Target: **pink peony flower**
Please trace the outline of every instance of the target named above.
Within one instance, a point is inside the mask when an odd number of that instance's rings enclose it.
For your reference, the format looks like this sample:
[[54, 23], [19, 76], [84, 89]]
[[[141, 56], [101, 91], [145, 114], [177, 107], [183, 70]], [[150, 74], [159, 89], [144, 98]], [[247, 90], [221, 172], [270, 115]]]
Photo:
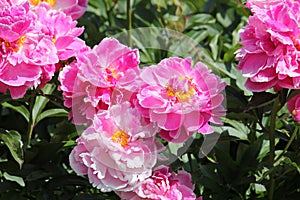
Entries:
[[[78, 72], [77, 61], [75, 61], [67, 65], [66, 65], [60, 73], [59, 76], [59, 80], [61, 84], [59, 87], [59, 90], [63, 91], [64, 105], [68, 108], [72, 108], [69, 114], [69, 116], [70, 120], [73, 116], [73, 112], [74, 114], [73, 123], [78, 124], [83, 124], [87, 121], [84, 115], [77, 113], [87, 112], [88, 107], [83, 104], [84, 98], [86, 94], [85, 89], [85, 88], [89, 88], [88, 83], [84, 83], [82, 82], [77, 79]], [[94, 111], [89, 111], [92, 112]]]
[[254, 15], [249, 17], [248, 24], [240, 33], [242, 47], [239, 51], [238, 49], [236, 58], [240, 61], [238, 67], [238, 69], [242, 71], [243, 76], [247, 77], [246, 87], [253, 91], [263, 91], [272, 87], [276, 90], [283, 88], [300, 88], [299, 54], [300, 46], [300, 27], [299, 29], [300, 16], [299, 12], [300, 2], [292, 0], [272, 1], [266, 1], [248, 0], [247, 5]]
[[57, 52], [51, 38], [37, 31], [37, 16], [30, 9], [29, 3], [27, 2], [16, 4], [12, 1], [8, 1], [0, 3], [0, 74], [0, 92], [5, 93], [7, 89], [9, 89], [13, 98], [19, 98], [24, 95], [28, 87], [36, 87], [41, 84], [44, 84], [54, 74], [53, 69], [55, 69], [54, 64], [58, 62]]
[[52, 40], [56, 47], [58, 56], [60, 60], [66, 60], [73, 56], [75, 56], [81, 49], [86, 48], [85, 42], [78, 38], [79, 34], [80, 36], [84, 30], [84, 28], [76, 28], [77, 22], [72, 20], [70, 17], [61, 12], [55, 10], [51, 10], [50, 5], [45, 3], [41, 3], [35, 7], [34, 11], [36, 12], [38, 19], [38, 25], [39, 31], [48, 36], [52, 38]]
[[163, 138], [168, 141], [178, 143], [186, 141], [194, 132], [198, 131], [202, 133], [211, 133], [212, 131], [209, 122], [220, 124], [219, 116], [224, 116], [225, 110], [221, 104], [224, 98], [220, 92], [225, 88], [225, 83], [221, 82], [220, 78], [210, 72], [205, 65], [199, 62], [192, 69], [191, 64], [191, 59], [169, 58], [162, 61], [157, 65], [151, 66], [143, 69], [141, 73], [141, 79], [144, 82], [137, 96], [140, 109], [144, 116], [150, 118], [150, 122], [157, 122], [158, 126], [162, 129], [159, 134]]
[[287, 105], [287, 107], [290, 113], [292, 114], [294, 121], [299, 122], [300, 120], [300, 94], [298, 94], [292, 97], [292, 98], [288, 100]]
[[194, 200], [197, 198], [193, 192], [194, 186], [191, 181], [191, 175], [184, 171], [180, 171], [176, 174], [172, 172], [170, 168], [166, 166], [160, 166], [155, 169], [150, 177], [145, 180], [139, 185], [131, 192], [116, 192], [121, 198], [123, 200], [140, 200], [144, 199], [155, 200]]
[[118, 93], [126, 93], [126, 96], [130, 98], [130, 93], [133, 94], [138, 88], [137, 78], [139, 77], [139, 70], [138, 66], [139, 62], [139, 57], [138, 50], [133, 50], [119, 43], [116, 39], [110, 38], [106, 38], [90, 51], [86, 51], [77, 57], [77, 62], [63, 69], [59, 77], [61, 84], [60, 88], [63, 92], [64, 97], [66, 101], [65, 104], [66, 107], [72, 107], [73, 121], [76, 124], [81, 124], [85, 122], [85, 118], [92, 120], [95, 114], [99, 112], [99, 110], [107, 110], [112, 103], [112, 96]]
[[[23, 37], [26, 33], [34, 28], [34, 22], [36, 19], [36, 17], [34, 13], [30, 11], [29, 3], [24, 3], [17, 6], [16, 6], [12, 3], [9, 1], [1, 1], [0, 6], [1, 9], [0, 14], [0, 39], [1, 43], [5, 41], [4, 46], [2, 43], [1, 48], [2, 52], [1, 53], [6, 50], [14, 50], [14, 51], [18, 50], [20, 44], [21, 46], [22, 41], [19, 41], [19, 45], [16, 41]], [[12, 42], [16, 42], [17, 43], [12, 43]]]
[[129, 102], [125, 102], [121, 104], [112, 106], [106, 113], [103, 112], [95, 117], [94, 122], [77, 140], [78, 145], [73, 150], [70, 155], [70, 164], [76, 173], [81, 174], [87, 174], [89, 179], [93, 186], [104, 192], [115, 190], [116, 191], [130, 191], [139, 183], [151, 175], [152, 169], [156, 163], [158, 151], [161, 151], [163, 146], [155, 139], [156, 128], [153, 124], [145, 122], [136, 109], [132, 108]]
[[85, 12], [87, 8], [88, 4], [88, 0], [30, 0], [31, 4], [35, 6], [38, 6], [41, 2], [45, 2], [49, 4], [52, 8], [54, 10], [62, 11], [63, 12], [67, 15], [72, 17], [73, 20], [75, 20], [81, 17]]

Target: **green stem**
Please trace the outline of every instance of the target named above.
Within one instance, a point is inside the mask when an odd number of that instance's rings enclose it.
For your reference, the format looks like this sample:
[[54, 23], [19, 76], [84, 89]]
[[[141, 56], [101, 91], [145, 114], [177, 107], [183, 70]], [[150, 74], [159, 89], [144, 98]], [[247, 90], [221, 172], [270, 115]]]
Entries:
[[111, 9], [110, 11], [109, 5], [107, 1], [108, 0], [106, 0], [104, 1], [105, 5], [106, 10], [105, 8], [106, 12], [108, 21], [110, 28], [112, 25], [112, 23], [110, 15]]
[[34, 125], [30, 122], [29, 121], [27, 136], [27, 148], [30, 148], [31, 139], [34, 127]]
[[32, 111], [34, 106], [35, 98], [35, 93], [34, 91], [30, 98], [29, 102], [30, 112], [28, 125], [27, 132], [27, 143], [26, 147], [29, 148], [30, 148], [31, 140], [32, 135], [34, 127], [32, 116]]
[[296, 127], [293, 133], [284, 149], [280, 155], [276, 158], [274, 163], [277, 163], [280, 159], [287, 151], [290, 146], [297, 135], [299, 131], [299, 126], [296, 126]]
[[275, 176], [274, 171], [272, 168], [274, 167], [275, 151], [275, 130], [277, 114], [281, 107], [280, 99], [278, 98], [277, 97], [273, 105], [273, 107], [271, 112], [270, 127], [269, 132], [270, 150], [270, 169], [272, 169], [270, 173], [270, 182], [269, 195], [269, 199], [272, 200], [273, 198], [275, 186]]
[[127, 0], [127, 14], [128, 30], [128, 35], [129, 47], [132, 47], [131, 30], [132, 30], [132, 15], [131, 4], [131, 0]]
[[191, 171], [191, 173], [192, 175], [194, 171], [195, 173], [195, 168], [194, 167], [192, 158], [191, 153], [187, 153], [188, 159], [189, 159], [189, 163]]

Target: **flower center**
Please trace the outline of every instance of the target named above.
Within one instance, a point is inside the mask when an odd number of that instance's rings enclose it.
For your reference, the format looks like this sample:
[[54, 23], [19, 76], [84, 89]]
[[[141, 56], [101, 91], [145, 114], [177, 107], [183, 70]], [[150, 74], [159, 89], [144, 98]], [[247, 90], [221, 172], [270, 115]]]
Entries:
[[54, 44], [57, 40], [57, 38], [55, 37], [54, 38], [53, 36], [52, 41]]
[[23, 36], [19, 39], [18, 39], [17, 43], [18, 47], [20, 47], [24, 44], [26, 37], [27, 36]]
[[186, 78], [181, 78], [178, 80], [173, 80], [172, 79], [171, 84], [167, 85], [166, 90], [166, 94], [171, 97], [175, 97], [178, 102], [183, 102], [187, 101], [193, 96], [195, 92], [195, 88], [193, 87], [191, 83], [191, 79], [184, 77]]
[[299, 51], [300, 51], [300, 42], [299, 41], [300, 37], [299, 36], [297, 37], [292, 36], [291, 38], [294, 43], [295, 48]]
[[115, 132], [111, 139], [115, 142], [119, 143], [122, 147], [124, 147], [128, 146], [128, 142], [129, 136], [128, 134], [120, 130], [119, 130]]
[[30, 0], [31, 3], [35, 6], [37, 6], [39, 3], [44, 2], [48, 3], [49, 5], [53, 7], [54, 5], [55, 7], [56, 1], [57, 0]]
[[105, 70], [107, 74], [106, 79], [108, 82], [112, 83], [116, 83], [118, 78], [119, 78], [119, 77], [116, 71], [114, 71], [116, 70], [108, 67], [105, 69]]
[[25, 42], [26, 36], [22, 36], [22, 37], [17, 40], [18, 41], [12, 42], [8, 42], [1, 38], [0, 39], [0, 50], [5, 53], [6, 53], [10, 50], [15, 51], [13, 52], [17, 52], [19, 49], [23, 44]]

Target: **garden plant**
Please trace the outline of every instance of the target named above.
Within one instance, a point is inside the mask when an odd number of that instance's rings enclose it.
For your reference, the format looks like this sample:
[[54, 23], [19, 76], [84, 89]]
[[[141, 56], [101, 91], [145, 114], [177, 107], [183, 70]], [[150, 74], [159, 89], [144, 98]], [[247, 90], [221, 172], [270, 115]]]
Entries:
[[0, 0], [0, 199], [39, 200], [59, 199], [88, 200], [97, 199], [114, 200], [163, 200], [284, 199], [291, 200], [300, 199], [300, 0], [294, 0], [142, 0]]

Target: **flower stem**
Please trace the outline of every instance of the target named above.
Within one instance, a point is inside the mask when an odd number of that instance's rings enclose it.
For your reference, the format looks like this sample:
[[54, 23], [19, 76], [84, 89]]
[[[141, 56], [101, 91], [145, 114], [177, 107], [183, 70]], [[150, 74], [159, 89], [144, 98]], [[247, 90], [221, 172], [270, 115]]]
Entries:
[[104, 1], [105, 4], [106, 12], [109, 25], [110, 26], [112, 26], [112, 21], [110, 15], [111, 9], [110, 11], [109, 5], [107, 1], [107, 0]]
[[[273, 105], [273, 107], [271, 113], [269, 137], [270, 145], [270, 165], [270, 169], [274, 167], [275, 151], [275, 130], [277, 114], [281, 107], [280, 99], [278, 98], [277, 97]], [[268, 195], [270, 200], [272, 200], [274, 195], [275, 185], [275, 176], [273, 168], [270, 173], [270, 184], [269, 193]]]
[[295, 128], [295, 129], [287, 144], [284, 149], [279, 156], [275, 159], [274, 163], [277, 163], [280, 159], [287, 151], [290, 146], [297, 135], [299, 131], [300, 126], [299, 128], [298, 124]]
[[192, 175], [195, 171], [195, 167], [194, 169], [193, 161], [191, 153], [187, 153], [188, 158], [191, 172]]
[[128, 28], [127, 26], [128, 30], [128, 35], [129, 47], [132, 47], [131, 31], [132, 29], [132, 15], [131, 4], [131, 0], [127, 0], [127, 16]]
[[27, 141], [26, 147], [29, 148], [30, 148], [31, 140], [32, 135], [34, 127], [32, 116], [32, 111], [34, 106], [35, 98], [35, 91], [30, 97], [29, 104], [29, 108], [30, 110], [29, 115], [29, 119], [27, 131], [27, 139], [26, 143]]

